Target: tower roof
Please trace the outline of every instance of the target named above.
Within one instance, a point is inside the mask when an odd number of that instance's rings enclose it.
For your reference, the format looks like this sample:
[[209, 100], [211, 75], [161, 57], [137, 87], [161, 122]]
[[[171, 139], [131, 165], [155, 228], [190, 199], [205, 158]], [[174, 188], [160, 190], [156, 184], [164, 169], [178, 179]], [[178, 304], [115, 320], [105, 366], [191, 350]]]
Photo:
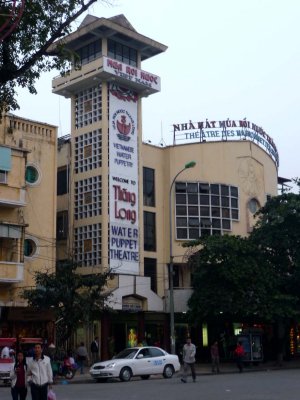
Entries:
[[49, 52], [55, 55], [55, 49], [57, 45], [61, 41], [68, 47], [73, 50], [80, 48], [85, 43], [100, 38], [106, 37], [133, 48], [140, 52], [142, 61], [166, 51], [168, 47], [137, 32], [131, 24], [123, 14], [118, 15], [110, 18], [101, 18], [88, 14], [84, 19], [78, 29], [61, 40], [57, 41], [50, 47]]

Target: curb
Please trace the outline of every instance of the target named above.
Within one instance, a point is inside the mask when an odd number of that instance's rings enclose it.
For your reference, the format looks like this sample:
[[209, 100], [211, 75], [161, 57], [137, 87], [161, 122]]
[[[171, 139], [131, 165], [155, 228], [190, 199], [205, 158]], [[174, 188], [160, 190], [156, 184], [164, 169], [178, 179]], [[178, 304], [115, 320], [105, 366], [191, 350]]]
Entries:
[[[243, 373], [248, 373], [263, 372], [281, 370], [300, 369], [300, 363], [295, 364], [290, 364], [292, 365], [287, 364], [280, 366], [276, 365], [272, 365], [252, 366], [244, 368]], [[216, 375], [235, 374], [239, 374], [238, 369], [230, 366], [223, 365], [223, 370], [221, 365], [221, 371], [219, 374], [209, 371], [210, 366], [210, 364], [199, 366], [196, 365], [196, 372], [197, 376], [206, 376], [211, 375], [218, 376]], [[90, 377], [89, 373], [86, 373], [82, 375], [75, 375], [72, 380], [65, 380], [63, 379], [56, 381], [54, 385], [78, 384], [82, 384], [97, 383], [94, 379]], [[178, 379], [181, 375], [180, 371], [173, 376]]]

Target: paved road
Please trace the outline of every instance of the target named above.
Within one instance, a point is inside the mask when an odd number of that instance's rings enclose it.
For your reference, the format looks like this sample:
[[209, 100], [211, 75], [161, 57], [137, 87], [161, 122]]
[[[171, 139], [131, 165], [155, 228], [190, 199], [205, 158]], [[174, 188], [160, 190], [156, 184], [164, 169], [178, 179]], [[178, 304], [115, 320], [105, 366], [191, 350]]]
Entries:
[[[292, 370], [264, 371], [239, 374], [202, 375], [198, 377], [196, 383], [189, 382], [188, 384], [181, 383], [179, 375], [170, 379], [166, 379], [155, 377], [143, 382], [138, 378], [126, 383], [119, 382], [119, 381], [104, 383], [81, 383], [64, 385], [60, 384], [53, 386], [57, 396], [57, 400], [97, 400], [101, 399], [110, 400], [154, 400], [158, 399], [169, 400], [281, 400], [299, 400], [300, 396], [300, 380], [299, 378], [300, 372], [297, 368]], [[0, 387], [0, 400], [11, 400], [10, 389], [6, 387]], [[31, 399], [31, 395], [27, 395], [27, 400]]]

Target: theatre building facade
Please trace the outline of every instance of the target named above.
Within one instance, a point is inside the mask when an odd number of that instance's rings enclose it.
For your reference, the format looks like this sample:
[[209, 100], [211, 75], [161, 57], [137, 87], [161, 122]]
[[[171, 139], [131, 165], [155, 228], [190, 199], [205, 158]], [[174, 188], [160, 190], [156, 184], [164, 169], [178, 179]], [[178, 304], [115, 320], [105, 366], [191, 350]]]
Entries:
[[[160, 91], [160, 77], [142, 69], [142, 61], [166, 51], [166, 46], [138, 33], [122, 14], [109, 19], [87, 16], [77, 31], [64, 38], [65, 45], [78, 54], [80, 59], [80, 68], [71, 67], [69, 72], [52, 80], [53, 92], [71, 99], [71, 134], [58, 139], [57, 236], [57, 257], [60, 262], [71, 257], [77, 262], [79, 273], [91, 274], [111, 269], [115, 274], [110, 286], [111, 297], [108, 302], [111, 310], [87, 327], [78, 330], [75, 341], [84, 340], [87, 344], [95, 335], [101, 338], [101, 356], [105, 358], [122, 348], [144, 342], [170, 349], [170, 296], [169, 279], [170, 247], [174, 256], [173, 293], [175, 317], [176, 344], [182, 343], [186, 334], [192, 334], [199, 348], [206, 346], [205, 329], [191, 326], [186, 321], [187, 302], [192, 292], [191, 273], [188, 264], [189, 253], [182, 246], [183, 242], [205, 235], [223, 234], [248, 235], [254, 224], [254, 213], [269, 197], [277, 194], [278, 154], [273, 140], [254, 123], [245, 120], [173, 122], [173, 144], [156, 146], [142, 142], [142, 113], [141, 106], [143, 99]], [[196, 163], [194, 167], [186, 169], [176, 176], [190, 160]]]

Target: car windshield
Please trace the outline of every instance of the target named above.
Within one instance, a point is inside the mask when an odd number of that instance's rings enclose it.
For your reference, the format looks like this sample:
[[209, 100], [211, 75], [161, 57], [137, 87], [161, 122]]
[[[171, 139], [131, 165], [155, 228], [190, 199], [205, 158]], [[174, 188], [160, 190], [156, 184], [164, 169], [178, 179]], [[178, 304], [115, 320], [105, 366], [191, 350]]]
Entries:
[[125, 349], [116, 355], [115, 354], [114, 359], [130, 359], [134, 358], [138, 350], [137, 349], [133, 349], [127, 348], [129, 349]]

